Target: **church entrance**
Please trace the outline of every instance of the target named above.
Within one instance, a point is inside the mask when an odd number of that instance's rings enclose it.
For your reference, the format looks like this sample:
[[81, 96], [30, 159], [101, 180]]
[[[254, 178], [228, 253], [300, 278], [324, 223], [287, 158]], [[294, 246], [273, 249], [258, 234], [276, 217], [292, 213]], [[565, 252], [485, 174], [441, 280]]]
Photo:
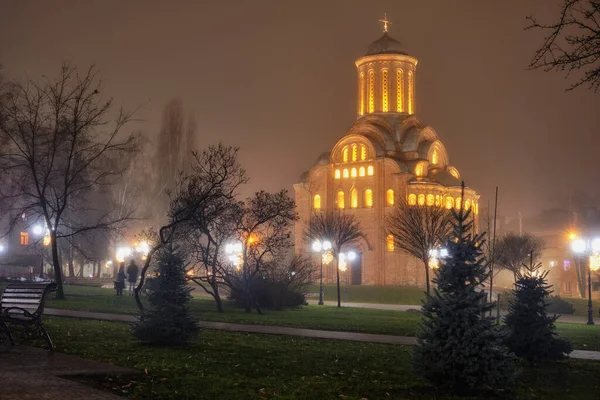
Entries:
[[349, 263], [349, 285], [361, 285], [362, 281], [362, 253], [357, 253], [356, 258]]

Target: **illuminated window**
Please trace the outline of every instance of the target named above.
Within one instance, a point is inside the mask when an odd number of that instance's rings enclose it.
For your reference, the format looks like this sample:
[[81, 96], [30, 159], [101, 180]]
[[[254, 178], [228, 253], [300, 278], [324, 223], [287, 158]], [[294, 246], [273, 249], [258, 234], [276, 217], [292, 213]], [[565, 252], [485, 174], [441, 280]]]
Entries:
[[356, 189], [357, 188], [352, 188], [351, 191], [351, 207], [353, 208], [357, 208], [358, 206], [358, 193]]
[[344, 169], [343, 172], [343, 178], [347, 178], [349, 177], [349, 173], [348, 169]]
[[413, 75], [412, 71], [409, 71], [408, 74], [408, 114], [413, 114], [414, 112], [414, 87], [413, 89], [414, 84], [413, 79]]
[[367, 169], [367, 175], [370, 176], [374, 175], [374, 170], [373, 166], [368, 166]]
[[373, 205], [373, 193], [371, 189], [367, 189], [365, 192], [365, 207], [372, 207]]
[[425, 195], [423, 194], [419, 194], [418, 196], [418, 200], [417, 202], [419, 206], [424, 206], [425, 204]]
[[364, 114], [365, 107], [365, 103], [364, 99], [365, 95], [364, 90], [364, 72], [360, 72], [359, 91], [360, 107], [359, 111], [360, 115]]
[[369, 113], [373, 113], [375, 111], [374, 98], [374, 72], [373, 70], [369, 70], [368, 75], [369, 73]]
[[454, 206], [454, 199], [452, 197], [448, 196], [447, 198], [446, 196], [446, 208], [448, 209], [452, 209]]
[[388, 206], [390, 206], [394, 205], [394, 192], [392, 189], [388, 189], [386, 193], [386, 201]]
[[337, 205], [339, 209], [344, 209], [345, 205], [344, 200], [345, 200], [343, 191], [339, 191], [337, 195]]
[[468, 200], [466, 200], [465, 203], [464, 208], [465, 206], [465, 210], [469, 210], [471, 206], [471, 202]]
[[404, 93], [403, 76], [403, 72], [402, 68], [397, 70], [397, 74], [396, 91], [397, 103], [396, 107], [398, 112], [403, 112], [403, 101]]
[[24, 246], [30, 245], [29, 244], [29, 236], [28, 232], [21, 232], [20, 235], [20, 244]]
[[335, 172], [335, 179], [340, 179], [341, 177], [341, 171], [338, 169], [336, 169]]
[[359, 176], [364, 177], [365, 175], [365, 169], [364, 167], [360, 167], [359, 172]]
[[430, 194], [428, 194], [426, 198], [426, 205], [429, 206], [433, 206], [435, 202], [435, 200], [434, 195]]
[[439, 158], [438, 160], [438, 155], [437, 150], [434, 150], [432, 154], [431, 162], [435, 165], [438, 164]]
[[366, 146], [362, 145], [361, 146], [361, 158], [360, 156], [361, 161], [365, 161], [367, 158], [367, 151]]
[[349, 151], [348, 147], [345, 147], [343, 150], [343, 162], [348, 162], [349, 160]]
[[352, 168], [351, 171], [351, 177], [357, 177], [357, 170], [356, 168]]
[[461, 197], [460, 196], [456, 198], [455, 205], [455, 209], [458, 210], [460, 209], [462, 201]]
[[394, 251], [395, 246], [394, 243], [394, 239], [393, 235], [387, 235], [386, 240], [386, 245], [387, 251]]
[[316, 210], [319, 210], [321, 207], [321, 198], [318, 194], [314, 196], [313, 204], [313, 208]]
[[416, 195], [414, 194], [410, 194], [408, 197], [408, 201], [409, 205], [416, 205], [417, 199]]
[[415, 175], [418, 177], [422, 177], [424, 174], [424, 170], [423, 163], [418, 163], [415, 168]]
[[384, 112], [388, 112], [389, 110], [388, 95], [388, 70], [383, 68], [382, 73], [382, 111]]
[[357, 161], [358, 159], [358, 146], [356, 145], [352, 145], [352, 161]]
[[435, 205], [439, 207], [442, 205], [442, 199], [440, 195], [436, 195], [435, 198]]
[[478, 202], [475, 202], [474, 205], [474, 211], [477, 216], [478, 213]]

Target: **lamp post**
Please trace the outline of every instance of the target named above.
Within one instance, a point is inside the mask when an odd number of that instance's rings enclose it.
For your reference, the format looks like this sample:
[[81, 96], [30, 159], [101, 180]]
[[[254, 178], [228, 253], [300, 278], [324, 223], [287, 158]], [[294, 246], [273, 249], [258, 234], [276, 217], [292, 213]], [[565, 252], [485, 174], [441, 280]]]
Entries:
[[319, 240], [315, 240], [312, 245], [313, 251], [319, 253], [320, 261], [320, 283], [319, 300], [318, 305], [323, 305], [324, 303], [323, 299], [324, 295], [323, 278], [323, 260], [326, 255], [326, 253], [330, 251], [332, 246], [330, 241], [325, 240], [322, 244]]
[[598, 263], [598, 257], [600, 257], [600, 238], [588, 239], [581, 238], [573, 240], [571, 248], [572, 247], [573, 252], [582, 255], [587, 259], [588, 267], [588, 325], [594, 325], [593, 317], [592, 294], [591, 275], [592, 271], [596, 271], [600, 267], [600, 263]]

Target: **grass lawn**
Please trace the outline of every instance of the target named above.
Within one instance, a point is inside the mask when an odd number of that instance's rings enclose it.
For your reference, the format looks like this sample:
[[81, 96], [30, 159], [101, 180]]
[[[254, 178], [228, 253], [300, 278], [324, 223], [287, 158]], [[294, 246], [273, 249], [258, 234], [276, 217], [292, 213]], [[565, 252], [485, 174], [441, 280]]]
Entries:
[[[345, 300], [345, 289], [348, 288], [348, 302], [365, 303], [394, 304], [413, 305], [420, 305], [425, 293], [423, 288], [392, 286], [345, 286], [342, 283], [340, 288], [341, 294], [341, 298]], [[324, 301], [337, 301], [337, 289], [335, 284], [324, 285]], [[318, 299], [319, 289], [319, 284], [309, 285], [308, 293], [316, 294], [316, 296], [311, 296], [312, 299]]]
[[[420, 314], [416, 313], [371, 309], [342, 307], [340, 310], [335, 307], [311, 305], [298, 309], [283, 311], [268, 311], [261, 315], [254, 313], [248, 314], [237, 308], [233, 308], [228, 302], [224, 303], [225, 313], [216, 313], [213, 301], [205, 298], [194, 298], [191, 303], [194, 312], [202, 320], [210, 321], [281, 326], [342, 331], [413, 336], [421, 319]], [[76, 286], [65, 286], [67, 300], [60, 301], [50, 298], [46, 307], [99, 312], [134, 314], [136, 309], [134, 298], [130, 296], [116, 297], [112, 289]], [[590, 326], [579, 324], [556, 323], [559, 335], [569, 338], [577, 349], [600, 351], [600, 325]]]
[[[148, 372], [137, 376], [114, 378], [81, 378], [77, 380], [132, 398], [141, 399], [400, 399], [450, 399], [449, 395], [418, 380], [410, 371], [410, 347], [252, 334], [230, 333], [204, 330], [199, 338], [186, 347], [176, 348], [154, 348], [141, 346], [130, 336], [127, 325], [120, 323], [59, 318], [48, 318], [46, 325], [55, 342], [58, 351], [138, 369]], [[600, 391], [600, 363], [596, 362], [571, 360], [534, 369], [525, 369], [517, 385], [504, 391], [500, 398], [513, 399], [597, 399]]]

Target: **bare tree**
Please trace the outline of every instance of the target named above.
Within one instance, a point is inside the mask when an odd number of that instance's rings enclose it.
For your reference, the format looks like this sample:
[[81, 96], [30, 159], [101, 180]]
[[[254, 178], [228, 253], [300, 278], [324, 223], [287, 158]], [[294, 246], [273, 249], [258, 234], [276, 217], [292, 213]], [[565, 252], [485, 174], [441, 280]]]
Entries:
[[532, 264], [540, 258], [544, 245], [542, 240], [528, 233], [520, 234], [510, 232], [503, 235], [496, 243], [497, 265], [513, 273], [514, 281], [516, 282], [521, 269], [523, 265]]
[[65, 219], [66, 214], [79, 215], [86, 212], [86, 197], [94, 187], [112, 185], [122, 174], [122, 169], [111, 167], [107, 160], [120, 157], [126, 157], [135, 150], [135, 135], [122, 135], [121, 130], [130, 120], [132, 114], [122, 109], [114, 113], [112, 99], [104, 100], [100, 96], [101, 80], [93, 67], [82, 74], [69, 65], [64, 65], [58, 77], [52, 80], [46, 78], [40, 84], [30, 80], [24, 84], [14, 82], [0, 109], [0, 139], [4, 144], [0, 152], [0, 171], [3, 181], [0, 190], [1, 205], [12, 215], [11, 228], [23, 215], [31, 216], [31, 221], [41, 217], [49, 230], [55, 277], [58, 285], [57, 298], [64, 298], [61, 264], [59, 258], [57, 240], [95, 229], [107, 229], [116, 222], [110, 218], [110, 210], [104, 213], [91, 224], [82, 225]]
[[339, 259], [339, 254], [353, 245], [356, 245], [359, 240], [365, 236], [359, 222], [353, 214], [337, 211], [331, 212], [320, 212], [315, 214], [311, 219], [307, 228], [305, 235], [309, 242], [313, 240], [328, 241], [332, 244], [332, 251], [337, 263], [336, 272], [337, 298], [338, 308], [341, 307]]
[[429, 263], [431, 258], [431, 251], [437, 248], [446, 241], [450, 235], [452, 228], [452, 212], [440, 206], [410, 205], [403, 197], [397, 204], [394, 210], [389, 216], [387, 220], [386, 230], [388, 234], [393, 236], [395, 246], [422, 261], [425, 269], [426, 283], [427, 294], [430, 293]]
[[239, 149], [219, 144], [203, 150], [193, 152], [193, 160], [190, 173], [180, 173], [174, 190], [170, 195], [170, 205], [168, 215], [168, 223], [158, 230], [157, 237], [148, 255], [141, 272], [141, 278], [135, 290], [135, 297], [138, 310], [143, 311], [144, 308], [139, 295], [144, 285], [147, 271], [151, 264], [154, 254], [167, 244], [172, 242], [189, 231], [189, 223], [197, 217], [201, 211], [220, 200], [227, 199], [234, 199], [236, 189], [240, 185], [232, 182], [232, 180], [245, 180], [245, 172], [238, 163], [237, 155]]
[[265, 191], [260, 191], [244, 202], [236, 226], [236, 234], [242, 243], [241, 262], [239, 269], [224, 270], [225, 281], [232, 291], [236, 291], [245, 299], [245, 312], [251, 312], [253, 305], [261, 313], [260, 306], [256, 300], [255, 294], [252, 288], [254, 282], [271, 264], [282, 262], [287, 253], [293, 244], [290, 238], [291, 226], [297, 218], [294, 200], [288, 196], [287, 189], [276, 193], [269, 193]]
[[525, 30], [541, 30], [546, 35], [543, 44], [535, 53], [530, 63], [530, 68], [536, 69], [540, 68], [546, 71], [563, 71], [568, 76], [574, 73], [582, 73], [567, 90], [571, 90], [581, 85], [586, 84], [596, 92], [600, 86], [600, 2], [596, 0], [565, 0], [556, 21], [549, 23], [541, 23], [531, 16], [527, 17], [529, 24]]

